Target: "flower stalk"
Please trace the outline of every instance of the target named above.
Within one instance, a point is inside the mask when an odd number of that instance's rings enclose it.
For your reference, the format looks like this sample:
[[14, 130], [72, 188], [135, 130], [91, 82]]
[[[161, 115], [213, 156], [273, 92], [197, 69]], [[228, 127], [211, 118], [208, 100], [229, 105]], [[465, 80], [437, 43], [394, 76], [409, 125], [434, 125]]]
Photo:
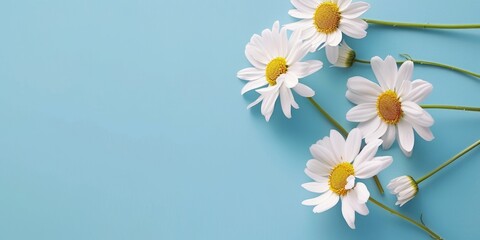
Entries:
[[[480, 74], [460, 68], [453, 66], [441, 63], [429, 61], [413, 59], [407, 54], [401, 54], [401, 56], [406, 58], [408, 60], [406, 60], [400, 61], [396, 61], [397, 64], [402, 64], [406, 61], [409, 60], [410, 62], [411, 61], [415, 64], [431, 66], [442, 68], [443, 68], [454, 71], [471, 76], [475, 77], [476, 78], [480, 78]], [[370, 61], [356, 58], [355, 57], [354, 62], [366, 64], [370, 64]]]
[[413, 28], [422, 28], [427, 29], [425, 28], [436, 29], [476, 29], [480, 28], [480, 24], [434, 24], [418, 23], [396, 22], [390, 21], [386, 21], [371, 19], [362, 19], [365, 21], [370, 24], [374, 24], [388, 26], [392, 27]]
[[391, 213], [392, 214], [397, 216], [401, 218], [406, 221], [407, 221], [421, 229], [428, 233], [432, 238], [437, 239], [442, 239], [441, 237], [426, 226], [421, 223], [418, 222], [392, 209], [378, 201], [371, 197], [369, 199], [370, 203], [371, 202], [383, 209]]
[[479, 145], [480, 145], [480, 140], [477, 140], [477, 141], [457, 154], [438, 167], [417, 180], [416, 179], [417, 184], [421, 183], [422, 182], [430, 177], [447, 166], [455, 161], [459, 158], [473, 149]]
[[463, 106], [447, 105], [429, 104], [424, 104], [419, 106], [425, 109], [441, 109], [454, 110], [469, 111], [473, 111], [480, 112], [480, 107], [473, 107]]
[[[332, 124], [335, 126], [344, 137], [348, 136], [348, 131], [337, 121], [324, 109], [311, 97], [306, 98], [311, 102], [314, 107]], [[377, 175], [373, 176], [376, 185], [380, 193], [380, 194], [384, 194], [384, 190], [382, 185]]]

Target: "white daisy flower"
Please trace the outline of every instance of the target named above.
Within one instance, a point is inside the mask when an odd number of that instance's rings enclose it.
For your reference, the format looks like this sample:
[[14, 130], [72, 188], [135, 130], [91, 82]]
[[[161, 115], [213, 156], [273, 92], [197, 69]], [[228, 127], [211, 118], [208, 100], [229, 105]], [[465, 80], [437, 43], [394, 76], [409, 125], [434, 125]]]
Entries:
[[331, 49], [333, 50], [331, 51], [327, 51], [327, 59], [328, 59], [330, 63], [337, 67], [348, 68], [352, 66], [354, 62], [356, 55], [355, 51], [351, 48], [349, 47], [345, 41], [342, 41], [342, 43], [340, 43], [338, 48]]
[[378, 85], [360, 76], [353, 77], [348, 80], [346, 96], [351, 102], [358, 105], [348, 111], [346, 115], [347, 120], [353, 122], [359, 122], [358, 128], [362, 131], [363, 136], [367, 143], [380, 137], [383, 141], [383, 149], [389, 149], [397, 136], [397, 138], [401, 149], [406, 156], [410, 156], [412, 152], [414, 144], [414, 129], [418, 135], [427, 141], [431, 141], [435, 138], [429, 128], [434, 124], [434, 120], [429, 113], [418, 105], [432, 91], [433, 87], [430, 83], [420, 79], [411, 81], [414, 66], [412, 61], [405, 61], [398, 70], [395, 59], [389, 56], [384, 60], [374, 56], [371, 60], [371, 65], [374, 73], [380, 85]]
[[400, 176], [390, 181], [390, 182], [387, 186], [387, 187], [390, 191], [392, 194], [396, 195], [397, 199], [396, 205], [400, 205], [400, 207], [402, 206], [409, 201], [414, 198], [418, 191], [418, 186], [416, 182], [412, 177], [408, 176]]
[[247, 58], [254, 67], [246, 68], [241, 70], [237, 73], [237, 77], [244, 80], [249, 81], [241, 90], [241, 94], [268, 85], [267, 87], [256, 90], [260, 94], [259, 98], [249, 105], [248, 109], [262, 101], [261, 112], [268, 122], [273, 112], [275, 103], [279, 95], [283, 112], [287, 118], [291, 118], [291, 107], [298, 109], [298, 105], [295, 101], [291, 89], [303, 97], [312, 97], [315, 93], [311, 88], [299, 82], [299, 79], [307, 76], [321, 69], [323, 65], [322, 61], [315, 60], [311, 60], [300, 62], [306, 55], [309, 51], [309, 47], [300, 40], [300, 32], [294, 33], [288, 38], [287, 33], [287, 29], [279, 27], [279, 23], [277, 20], [273, 25], [272, 30], [266, 29], [262, 32], [261, 36], [256, 34], [252, 36], [250, 42], [246, 45], [245, 54]]
[[302, 187], [311, 192], [322, 194], [318, 197], [302, 201], [302, 205], [315, 206], [312, 212], [319, 213], [324, 212], [337, 204], [340, 199], [342, 200], [342, 214], [348, 225], [353, 229], [355, 228], [355, 211], [362, 215], [367, 215], [369, 211], [366, 205], [370, 195], [366, 185], [360, 182], [355, 183], [356, 178], [363, 179], [370, 178], [376, 175], [391, 164], [393, 160], [391, 156], [374, 157], [382, 141], [378, 139], [369, 143], [360, 151], [362, 140], [361, 131], [355, 127], [349, 134], [346, 140], [336, 130], [331, 130], [330, 137], [326, 137], [311, 146], [310, 151], [314, 158], [308, 161], [305, 173], [316, 182], [303, 183]]
[[353, 2], [350, 0], [291, 0], [292, 5], [296, 8], [288, 12], [290, 16], [301, 19], [300, 21], [285, 25], [290, 30], [295, 31], [299, 30], [302, 31], [301, 38], [311, 45], [311, 51], [317, 50], [324, 42], [327, 47], [327, 52], [331, 47], [335, 48], [342, 40], [342, 33], [350, 37], [357, 39], [364, 38], [367, 34], [366, 30], [369, 25], [359, 17], [369, 9], [369, 4], [364, 2]]

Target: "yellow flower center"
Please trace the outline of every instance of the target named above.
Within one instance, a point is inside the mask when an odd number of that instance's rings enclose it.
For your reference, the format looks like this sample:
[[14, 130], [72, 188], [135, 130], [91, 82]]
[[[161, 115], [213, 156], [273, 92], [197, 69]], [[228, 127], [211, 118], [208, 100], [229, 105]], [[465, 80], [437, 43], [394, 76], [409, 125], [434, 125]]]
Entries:
[[338, 29], [340, 23], [341, 15], [339, 8], [337, 4], [332, 2], [324, 2], [318, 6], [315, 12], [313, 20], [314, 20], [314, 24], [317, 29], [317, 31], [323, 33], [328, 34], [334, 32]]
[[279, 76], [287, 72], [288, 70], [288, 66], [285, 58], [281, 57], [277, 57], [269, 62], [266, 68], [266, 79], [268, 83], [272, 86], [276, 85], [276, 81]]
[[349, 191], [345, 189], [347, 182], [347, 178], [352, 175], [354, 175], [354, 169], [352, 164], [345, 162], [339, 164], [334, 167], [330, 174], [329, 179], [330, 190], [335, 193], [342, 196], [346, 194]]
[[392, 90], [388, 90], [379, 95], [377, 102], [377, 113], [380, 118], [385, 122], [393, 125], [398, 123], [403, 116], [403, 112], [401, 108], [401, 103], [396, 93]]

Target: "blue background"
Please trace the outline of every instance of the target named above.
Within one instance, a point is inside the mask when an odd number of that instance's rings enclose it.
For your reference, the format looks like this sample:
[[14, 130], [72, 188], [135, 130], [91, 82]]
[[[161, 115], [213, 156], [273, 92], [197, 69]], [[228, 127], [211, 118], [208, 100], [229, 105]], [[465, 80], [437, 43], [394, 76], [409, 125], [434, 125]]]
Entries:
[[[308, 146], [329, 133], [331, 127], [306, 100], [297, 96], [301, 109], [294, 111], [292, 120], [284, 118], [278, 105], [270, 123], [265, 122], [258, 107], [246, 111], [246, 106], [256, 97], [254, 93], [240, 96], [240, 90], [244, 83], [236, 78], [236, 71], [250, 66], [244, 55], [244, 48], [251, 35], [271, 26], [276, 19], [283, 24], [295, 21], [286, 13], [292, 7], [288, 0], [198, 1], [110, 0], [1, 0], [0, 6], [0, 239], [304, 239], [430, 239], [424, 232], [369, 203], [370, 215], [356, 217], [357, 230], [350, 230], [342, 218], [339, 205], [322, 214], [312, 214], [312, 208], [300, 205], [302, 200], [315, 196], [299, 186], [310, 179], [302, 172], [310, 155]], [[426, 224], [446, 239], [478, 239], [479, 186], [480, 152], [478, 148], [422, 184], [420, 194], [400, 211], [416, 219], [422, 214]], [[408, 53], [416, 58], [443, 62], [479, 72], [480, 30], [408, 30], [371, 26], [365, 39], [348, 41], [360, 58]], [[437, 139], [426, 143], [417, 136], [413, 156], [407, 160], [395, 144], [391, 150], [379, 153], [394, 156], [394, 164], [379, 175], [385, 186], [391, 178], [405, 174], [420, 177], [478, 139], [480, 132], [479, 113], [439, 110], [429, 110], [436, 120], [432, 129]], [[440, 2], [432, 0], [416, 1], [392, 1], [370, 0], [371, 8], [364, 16], [375, 19], [441, 23], [479, 23], [480, 2], [475, 0]], [[344, 115], [353, 106], [344, 98], [347, 77], [359, 75], [374, 79], [369, 65], [356, 65], [350, 69], [325, 68], [302, 81], [316, 90], [315, 98], [346, 127], [351, 128], [355, 125], [346, 121]], [[425, 103], [468, 105], [479, 106], [479, 80], [446, 70], [417, 66], [413, 76], [432, 82], [434, 90]], [[390, 206], [394, 204], [394, 195], [379, 196], [371, 180], [365, 180], [373, 195]], [[319, 52], [308, 56], [325, 61], [324, 52]]]

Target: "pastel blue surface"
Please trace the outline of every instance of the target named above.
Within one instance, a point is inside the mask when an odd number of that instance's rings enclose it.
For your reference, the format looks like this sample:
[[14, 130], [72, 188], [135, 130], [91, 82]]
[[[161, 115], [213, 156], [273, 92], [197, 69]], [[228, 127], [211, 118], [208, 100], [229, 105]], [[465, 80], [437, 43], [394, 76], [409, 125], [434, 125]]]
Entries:
[[[365, 217], [357, 215], [356, 230], [350, 230], [342, 218], [339, 205], [322, 214], [314, 214], [311, 207], [302, 206], [300, 201], [315, 196], [300, 187], [309, 178], [302, 172], [309, 157], [308, 146], [329, 133], [332, 126], [319, 115], [307, 100], [296, 96], [301, 109], [293, 111], [293, 119], [287, 120], [277, 108], [270, 122], [265, 122], [258, 107], [246, 111], [247, 104], [256, 98], [254, 93], [240, 96], [240, 90], [244, 83], [236, 78], [236, 71], [250, 66], [244, 55], [244, 48], [251, 35], [271, 26], [276, 19], [283, 24], [294, 21], [286, 12], [292, 7], [288, 0], [201, 1], [107, 0], [1, 0], [0, 5], [0, 210], [0, 239], [71, 239], [316, 239], [430, 239], [424, 232], [369, 203], [370, 214]], [[480, 149], [470, 153], [421, 185], [421, 193], [399, 211], [418, 220], [422, 214], [426, 224], [446, 239], [479, 239], [478, 217], [480, 197], [479, 187]], [[365, 39], [348, 41], [361, 58], [409, 53], [416, 58], [441, 62], [480, 72], [480, 30], [409, 30], [371, 26]], [[417, 137], [413, 157], [406, 159], [395, 144], [391, 150], [379, 153], [394, 156], [394, 164], [379, 176], [385, 186], [391, 178], [405, 174], [420, 177], [478, 139], [480, 135], [479, 113], [438, 110], [429, 110], [436, 120], [432, 130], [437, 138], [430, 143]], [[371, 8], [364, 17], [387, 20], [446, 23], [480, 23], [480, 1], [464, 0], [452, 2], [424, 1], [390, 1], [370, 0]], [[359, 75], [374, 79], [370, 66], [356, 65], [350, 69], [325, 68], [302, 81], [316, 90], [315, 99], [348, 128], [355, 127], [343, 117], [352, 106], [344, 97], [347, 77]], [[479, 106], [479, 80], [446, 70], [417, 66], [413, 75], [431, 82], [435, 89], [425, 103], [468, 105]], [[371, 180], [365, 180], [373, 196], [392, 207], [395, 201], [392, 195], [379, 196]], [[325, 61], [324, 52], [308, 55]]]

